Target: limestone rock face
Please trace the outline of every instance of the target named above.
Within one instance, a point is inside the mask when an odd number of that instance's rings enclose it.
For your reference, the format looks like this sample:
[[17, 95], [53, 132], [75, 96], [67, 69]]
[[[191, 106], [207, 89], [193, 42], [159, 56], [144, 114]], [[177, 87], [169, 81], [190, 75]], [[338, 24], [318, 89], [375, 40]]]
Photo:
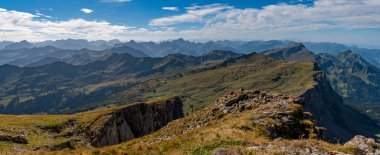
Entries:
[[182, 101], [178, 98], [175, 98], [168, 100], [164, 103], [154, 104], [144, 104], [144, 103], [132, 105], [113, 112], [109, 117], [105, 124], [96, 132], [89, 133], [91, 137], [91, 145], [97, 147], [101, 147], [116, 144], [135, 138], [140, 137], [160, 129], [166, 125], [170, 122], [176, 119], [183, 117], [182, 105]]

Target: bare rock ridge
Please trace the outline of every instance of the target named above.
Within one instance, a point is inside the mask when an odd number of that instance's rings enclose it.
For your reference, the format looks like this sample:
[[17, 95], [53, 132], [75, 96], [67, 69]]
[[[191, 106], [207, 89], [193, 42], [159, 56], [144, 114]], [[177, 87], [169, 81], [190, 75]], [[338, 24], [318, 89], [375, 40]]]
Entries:
[[177, 97], [167, 100], [162, 103], [148, 104], [150, 103], [138, 104], [132, 105], [118, 110], [113, 112], [108, 115], [101, 116], [108, 119], [104, 123], [99, 130], [91, 131], [89, 134], [91, 138], [91, 145], [96, 147], [100, 147], [107, 146], [120, 143], [134, 138], [140, 137], [160, 129], [166, 125], [170, 122], [176, 119], [183, 117], [182, 105], [182, 101]]

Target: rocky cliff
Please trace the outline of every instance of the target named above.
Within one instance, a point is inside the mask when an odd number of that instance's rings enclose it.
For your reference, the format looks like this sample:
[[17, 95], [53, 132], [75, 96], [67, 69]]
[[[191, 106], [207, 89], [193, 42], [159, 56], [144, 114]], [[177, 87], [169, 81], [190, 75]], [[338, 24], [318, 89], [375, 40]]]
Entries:
[[162, 128], [172, 121], [179, 118], [183, 117], [182, 102], [178, 97], [161, 98], [148, 102], [122, 106], [114, 106], [104, 107], [86, 112], [69, 115], [0, 115], [0, 123], [0, 154], [18, 154], [9, 152], [49, 151], [70, 150], [97, 147], [101, 147], [120, 143], [135, 138], [141, 137]]
[[327, 78], [324, 73], [320, 72], [320, 73], [314, 75], [314, 80], [316, 81], [316, 85], [311, 89], [305, 92], [302, 96], [304, 99], [304, 110], [312, 113], [315, 119], [318, 126], [321, 126], [327, 129], [323, 138], [332, 142], [336, 142], [340, 143], [345, 142], [351, 139], [356, 135], [364, 135], [368, 137], [373, 137], [380, 132], [380, 128], [375, 121], [355, 110], [344, 104], [342, 97], [337, 94], [332, 88]]
[[[183, 117], [182, 106], [181, 100], [177, 97], [168, 100], [160, 101], [162, 103], [145, 103], [132, 105], [118, 110], [98, 118], [98, 120], [105, 123], [99, 128], [88, 133], [91, 138], [91, 145], [97, 147], [101, 147], [116, 144], [135, 138], [140, 137], [155, 131], [163, 127], [173, 120]], [[93, 124], [97, 124], [96, 120]]]

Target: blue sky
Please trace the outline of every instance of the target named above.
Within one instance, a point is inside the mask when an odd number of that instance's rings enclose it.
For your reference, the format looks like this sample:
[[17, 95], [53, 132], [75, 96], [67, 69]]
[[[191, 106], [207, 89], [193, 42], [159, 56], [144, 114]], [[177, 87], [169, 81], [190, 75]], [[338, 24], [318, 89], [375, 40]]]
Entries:
[[380, 0], [374, 0], [287, 0], [205, 0], [201, 1], [189, 0], [0, 0], [0, 37], [4, 40], [21, 40], [40, 41], [50, 39], [78, 38], [93, 40], [103, 39], [108, 40], [113, 39], [128, 40], [132, 39], [139, 40], [151, 40], [155, 41], [173, 39], [181, 37], [192, 40], [220, 40], [224, 39], [239, 40], [254, 40], [287, 39], [307, 41], [327, 41], [331, 42], [365, 44], [379, 46], [380, 32]]
[[[143, 27], [147, 27], [151, 19], [184, 13], [186, 12], [185, 7], [196, 5], [200, 6], [218, 3], [234, 6], [237, 8], [261, 8], [266, 5], [285, 3], [310, 4], [310, 1], [302, 2], [295, 1], [277, 0], [226, 0], [222, 1], [214, 0], [205, 0], [201, 1], [191, 0], [133, 0], [124, 2], [96, 0], [0, 0], [0, 7], [9, 10], [13, 10], [32, 13], [38, 11], [47, 15], [52, 16], [57, 20], [68, 20], [74, 18], [81, 18], [89, 20], [104, 20], [116, 24], [122, 24]], [[177, 7], [179, 11], [173, 11], [163, 10], [162, 7]], [[90, 15], [79, 11], [83, 8], [94, 10]]]

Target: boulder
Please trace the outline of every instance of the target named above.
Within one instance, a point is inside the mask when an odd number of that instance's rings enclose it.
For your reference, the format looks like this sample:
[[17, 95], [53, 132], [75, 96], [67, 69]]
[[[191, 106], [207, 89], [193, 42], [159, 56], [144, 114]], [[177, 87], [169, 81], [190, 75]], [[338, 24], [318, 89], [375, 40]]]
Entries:
[[212, 155], [239, 155], [241, 154], [234, 151], [228, 149], [222, 148], [219, 148], [215, 149], [212, 153]]
[[371, 138], [367, 138], [363, 136], [359, 135], [358, 135], [346, 143], [345, 142], [344, 147], [354, 149], [354, 153], [356, 154], [375, 155], [379, 155], [380, 153], [379, 145], [377, 144], [376, 144], [375, 140]]

